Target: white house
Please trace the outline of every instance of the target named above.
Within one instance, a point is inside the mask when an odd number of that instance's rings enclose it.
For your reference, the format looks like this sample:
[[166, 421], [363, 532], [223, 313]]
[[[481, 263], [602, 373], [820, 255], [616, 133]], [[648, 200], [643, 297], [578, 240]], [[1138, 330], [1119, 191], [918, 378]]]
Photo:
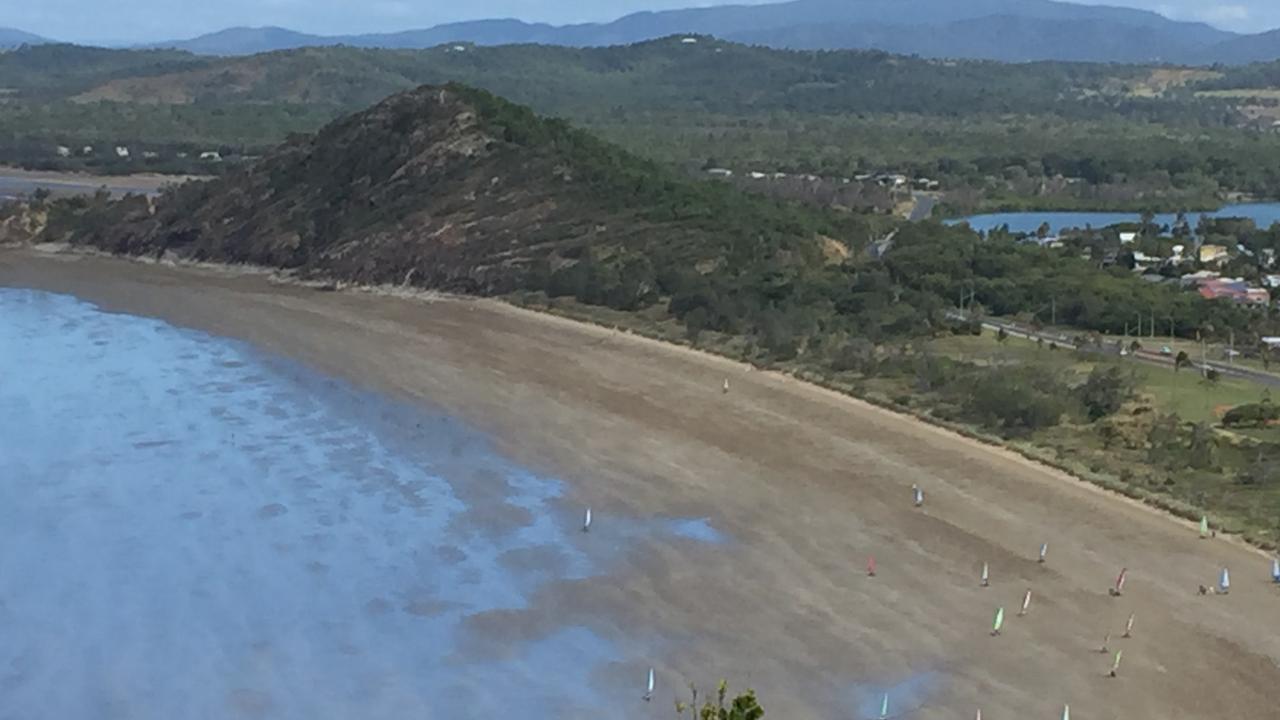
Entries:
[[1132, 244], [1138, 238], [1138, 233], [1134, 232], [1121, 232], [1119, 235], [1119, 239], [1122, 244]]
[[117, 157], [120, 158], [127, 158], [131, 155], [129, 149], [125, 146], [116, 146], [114, 150]]
[[57, 156], [65, 158], [71, 156], [71, 151], [69, 147], [65, 146], [57, 146], [56, 150]]
[[81, 155], [92, 155], [94, 152], [94, 147], [87, 145], [81, 149]]
[[217, 162], [222, 160], [220, 153], [216, 151], [205, 151], [200, 154], [199, 159], [209, 161]]
[[707, 174], [717, 177], [732, 177], [734, 171], [724, 168], [711, 168], [707, 170]]
[[696, 37], [685, 37], [681, 39], [681, 44], [696, 44], [698, 41]]

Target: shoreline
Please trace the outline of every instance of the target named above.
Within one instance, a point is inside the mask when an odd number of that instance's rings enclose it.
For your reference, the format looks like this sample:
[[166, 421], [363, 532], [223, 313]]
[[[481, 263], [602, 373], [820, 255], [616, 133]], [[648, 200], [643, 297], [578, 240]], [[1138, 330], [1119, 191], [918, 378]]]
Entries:
[[12, 166], [0, 165], [0, 186], [7, 182], [35, 188], [47, 187], [53, 190], [92, 190], [103, 188], [113, 191], [130, 191], [157, 192], [169, 185], [179, 184], [194, 180], [205, 180], [208, 176], [186, 175], [171, 175], [147, 172], [124, 175], [100, 175], [71, 171], [52, 171], [30, 170]]
[[[958, 423], [944, 421], [922, 412], [850, 393], [826, 384], [819, 379], [783, 369], [763, 367], [723, 354], [652, 336], [636, 330], [614, 326], [547, 307], [538, 309], [517, 305], [500, 298], [486, 298], [390, 285], [363, 285], [299, 280], [285, 276], [275, 269], [250, 265], [162, 260], [138, 256], [119, 256], [93, 249], [55, 244], [45, 244], [24, 248], [44, 255], [111, 259], [137, 265], [196, 270], [226, 277], [243, 276], [265, 278], [273, 284], [329, 292], [351, 293], [426, 303], [441, 301], [474, 303], [516, 316], [525, 315], [566, 328], [595, 331], [602, 337], [646, 343], [664, 350], [723, 364], [739, 372], [755, 372], [821, 392], [836, 400], [850, 403], [859, 409], [914, 423], [927, 430], [1055, 476], [1059, 479], [1142, 510], [1187, 530], [1198, 530], [1199, 517], [1208, 514], [1204, 509], [1186, 506], [1165, 496], [1125, 485], [1116, 478], [1101, 476], [1091, 479], [1038, 455], [1033, 447], [1024, 447]], [[1216, 528], [1216, 538], [1236, 545], [1270, 561], [1276, 548], [1257, 542], [1242, 534]], [[0, 244], [0, 259], [6, 248]]]
[[[628, 623], [652, 624], [684, 640], [660, 661], [666, 687], [726, 676], [734, 688], [754, 687], [771, 716], [814, 719], [848, 711], [850, 682], [863, 699], [928, 669], [940, 669], [942, 679], [928, 689], [926, 719], [954, 716], [954, 708], [975, 707], [1012, 718], [1044, 715], [1047, 698], [1068, 700], [1086, 714], [1168, 718], [1187, 708], [1218, 707], [1243, 718], [1266, 715], [1280, 671], [1280, 639], [1255, 630], [1280, 618], [1274, 587], [1248, 579], [1263, 562], [1239, 542], [1199, 541], [1192, 528], [1136, 501], [1116, 502], [1103, 490], [1015, 454], [784, 373], [752, 370], [733, 359], [502, 302], [381, 288], [333, 292], [277, 278], [269, 270], [202, 266], [39, 251], [0, 249], [0, 284], [69, 293], [111, 311], [144, 315], [243, 341], [361, 386], [434, 406], [479, 428], [521, 465], [563, 477], [572, 503], [595, 505], [602, 539], [612, 516], [707, 516], [729, 540], [725, 547], [698, 550], [660, 543], [642, 557], [627, 558], [614, 582], [553, 592], [528, 611], [542, 623], [586, 606]], [[1125, 686], [1099, 686], [1086, 649], [1100, 637], [1102, 619], [1136, 609], [1144, 633], [1132, 642]], [[994, 602], [1016, 603], [1025, 587], [1035, 588], [1037, 608], [995, 646], [987, 634]], [[1194, 587], [1230, 564], [1238, 577], [1229, 600], [1195, 599]], [[1121, 565], [1131, 569], [1132, 581], [1122, 606], [1103, 592]], [[914, 510], [907, 490], [914, 481], [928, 490], [930, 504]], [[870, 553], [879, 561], [880, 576], [869, 582], [858, 569]], [[994, 587], [978, 588], [975, 567], [990, 561]], [[1034, 555], [1042, 540], [1051, 544], [1049, 565], [1037, 566]]]

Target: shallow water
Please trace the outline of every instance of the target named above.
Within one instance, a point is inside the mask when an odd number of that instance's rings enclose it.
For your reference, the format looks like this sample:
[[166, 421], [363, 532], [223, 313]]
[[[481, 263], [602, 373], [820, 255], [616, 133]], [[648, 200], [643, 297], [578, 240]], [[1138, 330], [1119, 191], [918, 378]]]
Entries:
[[[611, 518], [598, 507], [593, 533], [581, 533], [581, 509], [567, 502], [563, 482], [527, 471], [495, 452], [487, 438], [449, 417], [389, 401], [233, 342], [137, 317], [105, 313], [68, 296], [0, 288], [0, 660], [0, 719], [82, 718], [528, 718], [618, 717], [618, 689], [599, 675], [636, 677], [625, 698], [638, 699], [646, 663], [634, 651], [661, 643], [652, 629], [630, 628], [637, 642], [604, 637], [571, 617], [552, 630], [495, 638], [479, 618], [526, 608], [537, 591], [554, 581], [606, 577], [620, 553], [650, 537], [701, 544], [729, 542], [708, 520], [693, 518]], [[609, 543], [596, 539], [607, 522]]]
[[[1048, 223], [1054, 233], [1070, 228], [1084, 228], [1088, 226], [1099, 228], [1121, 223], [1135, 223], [1140, 221], [1140, 213], [1106, 212], [1081, 212], [1030, 211], [977, 215], [947, 222], [952, 224], [967, 222], [974, 230], [986, 232], [1006, 224], [1013, 233], [1033, 233], [1044, 223]], [[1280, 221], [1280, 203], [1248, 203], [1226, 206], [1209, 213], [1187, 213], [1186, 217], [1193, 231], [1203, 214], [1213, 218], [1242, 217], [1252, 219], [1259, 228], [1267, 228]], [[1156, 214], [1155, 221], [1158, 225], [1170, 226], [1176, 222], [1176, 213]]]
[[130, 193], [155, 195], [159, 191], [153, 186], [149, 187], [141, 183], [136, 185], [122, 184], [117, 181], [111, 188], [106, 188], [99, 182], [90, 177], [79, 178], [68, 176], [47, 180], [25, 177], [8, 176], [0, 172], [0, 198], [14, 199], [29, 196], [38, 190], [45, 189], [57, 196], [78, 195], [91, 195], [103, 189], [115, 196], [119, 196]]

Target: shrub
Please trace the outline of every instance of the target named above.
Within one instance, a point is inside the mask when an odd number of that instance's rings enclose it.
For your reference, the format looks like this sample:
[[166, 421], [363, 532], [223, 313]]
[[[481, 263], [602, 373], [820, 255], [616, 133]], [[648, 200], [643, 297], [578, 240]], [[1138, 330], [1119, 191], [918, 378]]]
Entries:
[[1230, 428], [1259, 427], [1280, 419], [1280, 408], [1269, 402], [1240, 405], [1229, 410], [1222, 419], [1223, 426]]
[[1134, 383], [1133, 379], [1116, 366], [1106, 367], [1098, 366], [1093, 369], [1088, 378], [1078, 389], [1080, 397], [1090, 420], [1095, 421], [1117, 411], [1133, 394]]

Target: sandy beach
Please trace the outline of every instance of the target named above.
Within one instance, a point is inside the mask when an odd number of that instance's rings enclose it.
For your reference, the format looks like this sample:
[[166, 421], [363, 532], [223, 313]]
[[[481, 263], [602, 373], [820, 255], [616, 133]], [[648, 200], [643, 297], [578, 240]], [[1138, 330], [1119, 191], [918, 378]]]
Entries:
[[[568, 480], [574, 503], [593, 506], [602, 538], [612, 515], [707, 517], [728, 542], [693, 548], [675, 541], [654, 543], [648, 553], [627, 555], [608, 582], [559, 583], [544, 591], [529, 609], [482, 618], [488, 638], [534, 637], [579, 618], [606, 618], [614, 626], [651, 625], [682, 641], [657, 660], [661, 692], [639, 717], [668, 718], [676, 690], [692, 680], [709, 689], [720, 677], [757, 690], [770, 718], [874, 717], [878, 687], [911, 685], [914, 701], [893, 716], [929, 719], [972, 717], [978, 707], [987, 718], [1057, 718], [1066, 702], [1078, 718], [1267, 718], [1280, 707], [1280, 588], [1269, 582], [1269, 562], [1254, 550], [1224, 540], [1201, 540], [1187, 525], [1007, 453], [801, 382], [715, 357], [480, 299], [402, 298], [364, 292], [327, 292], [275, 282], [266, 274], [146, 265], [115, 259], [0, 248], [0, 285], [72, 294], [109, 310], [148, 316], [250, 343], [373, 390], [421, 402], [458, 417], [495, 438], [503, 452], [522, 464]], [[1228, 597], [1199, 597], [1197, 585], [1212, 585], [1224, 566], [1236, 580]], [[1110, 657], [1098, 651], [1109, 632], [1111, 650], [1125, 650], [1120, 677], [1109, 678]], [[1123, 597], [1107, 595], [1122, 566], [1130, 572]], [[1002, 635], [991, 637], [991, 618], [999, 606], [1008, 614]], [[913, 482], [928, 494], [924, 508], [911, 506]], [[1015, 616], [1026, 589], [1034, 593], [1030, 614]], [[1131, 612], [1136, 616], [1134, 638], [1119, 638]], [[991, 587], [978, 584], [983, 562], [991, 567]], [[1048, 563], [1035, 562], [1040, 543], [1049, 543]], [[877, 577], [865, 575], [869, 555], [877, 560]]]

